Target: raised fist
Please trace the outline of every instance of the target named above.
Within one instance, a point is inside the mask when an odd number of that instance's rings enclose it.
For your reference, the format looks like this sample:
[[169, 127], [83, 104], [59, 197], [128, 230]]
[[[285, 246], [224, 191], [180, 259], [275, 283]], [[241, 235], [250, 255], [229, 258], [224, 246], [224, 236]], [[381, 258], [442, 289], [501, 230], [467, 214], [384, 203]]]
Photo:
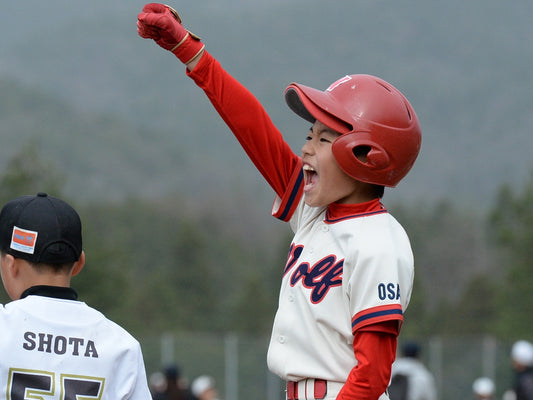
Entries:
[[144, 38], [152, 39], [160, 46], [176, 55], [184, 64], [188, 64], [201, 53], [205, 46], [200, 40], [200, 38], [185, 29], [177, 12], [167, 5], [155, 3], [149, 3], [144, 6], [142, 12], [138, 14], [137, 29], [139, 35]]

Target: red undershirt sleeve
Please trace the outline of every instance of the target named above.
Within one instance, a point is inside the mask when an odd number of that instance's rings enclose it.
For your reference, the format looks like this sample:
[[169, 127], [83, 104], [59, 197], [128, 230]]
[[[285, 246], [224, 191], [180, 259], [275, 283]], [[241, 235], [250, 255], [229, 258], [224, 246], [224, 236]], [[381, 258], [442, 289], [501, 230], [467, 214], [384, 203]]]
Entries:
[[186, 70], [187, 74], [205, 93], [216, 110], [230, 129], [258, 170], [279, 197], [283, 196], [297, 168], [301, 168], [301, 160], [284, 140], [281, 133], [275, 126], [259, 101], [241, 84], [223, 69], [218, 61], [206, 51], [193, 71]]
[[337, 396], [337, 400], [376, 400], [384, 393], [390, 381], [391, 367], [396, 355], [397, 339], [399, 332], [399, 326], [398, 321], [392, 320], [363, 327], [355, 333], [353, 345], [354, 349], [354, 353], [358, 363], [351, 371], [345, 384]]

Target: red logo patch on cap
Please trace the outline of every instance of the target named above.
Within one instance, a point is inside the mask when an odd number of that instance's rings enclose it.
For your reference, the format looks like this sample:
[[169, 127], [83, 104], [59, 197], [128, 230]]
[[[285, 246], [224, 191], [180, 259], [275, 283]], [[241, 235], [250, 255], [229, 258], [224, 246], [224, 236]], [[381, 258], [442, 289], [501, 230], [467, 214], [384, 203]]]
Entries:
[[30, 254], [34, 254], [35, 246], [38, 232], [22, 229], [14, 226], [10, 248], [18, 251]]

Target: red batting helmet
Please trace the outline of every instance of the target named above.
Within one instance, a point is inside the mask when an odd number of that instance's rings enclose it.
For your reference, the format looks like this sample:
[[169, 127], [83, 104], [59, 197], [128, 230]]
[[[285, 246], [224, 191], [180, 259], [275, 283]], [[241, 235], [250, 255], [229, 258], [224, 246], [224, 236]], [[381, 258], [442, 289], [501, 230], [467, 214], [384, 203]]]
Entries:
[[[290, 84], [285, 91], [285, 99], [290, 108], [301, 117], [313, 123], [317, 120], [341, 134], [332, 145], [333, 155], [343, 171], [354, 179], [364, 182], [391, 187], [396, 186], [412, 167], [420, 150], [421, 142], [421, 130], [415, 111], [400, 91], [386, 81], [370, 75], [350, 75], [338, 80], [322, 91], [295, 83]], [[361, 153], [366, 154], [366, 160], [356, 156]]]

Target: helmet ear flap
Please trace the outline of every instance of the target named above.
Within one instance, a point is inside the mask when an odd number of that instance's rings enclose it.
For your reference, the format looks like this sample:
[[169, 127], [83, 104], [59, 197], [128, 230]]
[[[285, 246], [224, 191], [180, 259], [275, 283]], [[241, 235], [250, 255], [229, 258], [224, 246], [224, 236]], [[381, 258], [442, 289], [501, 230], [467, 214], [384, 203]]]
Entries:
[[387, 169], [391, 164], [391, 160], [385, 149], [378, 145], [369, 138], [369, 133], [365, 132], [353, 132], [338, 137], [333, 143], [332, 150], [334, 156], [341, 169], [347, 174], [357, 180], [367, 181], [375, 172]]
[[373, 167], [377, 169], [383, 169], [387, 168], [390, 164], [390, 159], [388, 155], [385, 150], [378, 146], [374, 145], [371, 149], [367, 154], [367, 164], [369, 164], [369, 167]]

